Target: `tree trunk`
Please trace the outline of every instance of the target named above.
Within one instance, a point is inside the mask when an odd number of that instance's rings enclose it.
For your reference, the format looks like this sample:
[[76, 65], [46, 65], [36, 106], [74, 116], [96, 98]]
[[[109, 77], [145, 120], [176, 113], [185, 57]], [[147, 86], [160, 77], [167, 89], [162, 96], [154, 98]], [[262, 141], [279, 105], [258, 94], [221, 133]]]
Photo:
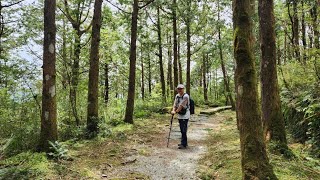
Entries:
[[162, 38], [161, 33], [162, 35], [161, 29], [161, 25], [160, 10], [160, 6], [158, 6], [157, 9], [157, 14], [158, 20], [157, 24], [158, 36], [158, 42], [159, 54], [159, 58], [160, 74], [161, 85], [162, 93], [162, 100], [164, 104], [166, 101], [166, 96], [165, 89], [166, 91], [165, 83], [164, 72], [163, 63], [163, 59], [162, 42]]
[[[221, 32], [221, 28], [219, 24], [218, 30], [219, 46], [219, 52], [221, 67], [223, 73], [223, 77], [225, 86], [226, 95], [227, 101], [229, 98], [229, 101], [232, 107], [232, 110], [235, 110], [235, 104], [234, 100], [232, 96], [232, 92], [230, 86], [229, 79], [225, 65], [223, 55], [222, 45]], [[220, 22], [220, 4], [218, 0], [218, 19]]]
[[62, 48], [61, 46], [63, 67], [62, 78], [62, 83], [63, 89], [66, 89], [67, 87], [68, 82], [70, 82], [70, 76], [68, 72], [68, 68], [67, 49], [67, 36], [66, 34], [67, 30], [66, 25], [66, 21], [64, 17], [63, 18], [63, 23], [62, 28], [63, 26], [62, 39]]
[[269, 164], [269, 160], [267, 156], [266, 147], [264, 142], [262, 124], [258, 99], [257, 80], [257, 76], [255, 68], [255, 63], [253, 51], [253, 36], [252, 32], [253, 28], [253, 23], [252, 21], [254, 0], [234, 0], [233, 8], [234, 36], [234, 53], [237, 65], [235, 75], [236, 79], [237, 101], [237, 118], [239, 122], [240, 139], [241, 149], [241, 157], [243, 178], [244, 180], [251, 179], [277, 179], [273, 172], [272, 166]]
[[90, 56], [89, 82], [88, 83], [88, 94], [87, 117], [87, 131], [94, 136], [96, 136], [98, 132], [98, 120], [99, 116], [98, 112], [99, 106], [98, 107], [99, 93], [99, 52], [100, 36], [100, 32], [102, 19], [101, 15], [102, 5], [102, 0], [95, 0], [94, 7], [92, 33]]
[[152, 75], [151, 60], [150, 53], [148, 53], [148, 84], [149, 96], [151, 96], [152, 90]]
[[80, 1], [77, 3], [77, 10], [75, 11], [71, 11], [70, 13], [68, 2], [69, 1], [65, 0], [63, 1], [64, 5], [64, 14], [72, 25], [73, 28], [75, 32], [74, 39], [74, 54], [72, 68], [71, 77], [71, 81], [69, 97], [72, 111], [74, 117], [77, 125], [78, 127], [80, 124], [80, 119], [78, 115], [77, 108], [77, 91], [79, 82], [79, 78], [80, 72], [79, 74], [80, 63], [81, 43], [81, 39], [82, 35], [88, 31], [91, 26], [91, 25], [87, 27], [87, 28], [83, 30], [81, 29], [81, 25], [85, 23], [85, 21], [82, 21], [81, 17], [83, 14], [84, 8], [80, 7], [83, 5]]
[[172, 51], [171, 40], [171, 36], [168, 35], [167, 43], [169, 44], [168, 51], [168, 70], [167, 79], [168, 93], [167, 93], [169, 100], [170, 98], [170, 97], [173, 93], [172, 94], [173, 89], [172, 72]]
[[314, 46], [318, 49], [320, 49], [319, 36], [320, 34], [318, 28], [318, 23], [319, 25], [318, 18], [318, 9], [319, 3], [316, 3], [315, 1], [315, 3], [311, 10], [309, 11], [311, 11], [312, 21], [314, 37]]
[[145, 88], [144, 83], [145, 85], [144, 78], [145, 74], [144, 73], [144, 68], [143, 55], [142, 51], [143, 47], [142, 45], [141, 50], [141, 92], [142, 100], [146, 99], [145, 98], [145, 90], [144, 86]]
[[105, 75], [104, 79], [105, 77], [104, 85], [105, 89], [104, 94], [104, 101], [106, 105], [109, 101], [109, 74], [108, 76], [109, 72], [109, 65], [107, 61], [105, 64], [104, 71], [105, 71]]
[[187, 34], [186, 33], [187, 39], [187, 64], [186, 81], [186, 91], [190, 96], [191, 92], [191, 40], [190, 23], [190, 19], [189, 15], [191, 7], [191, 0], [188, 0], [188, 15], [186, 24]]
[[173, 51], [174, 55], [173, 66], [174, 82], [173, 86], [176, 87], [177, 87], [178, 83], [178, 55], [177, 38], [177, 17], [176, 13], [177, 9], [177, 4], [176, 0], [173, 0], [173, 8], [172, 12], [173, 22], [173, 40], [174, 38], [173, 47]]
[[183, 75], [182, 77], [183, 72], [181, 60], [180, 51], [180, 34], [178, 37], [178, 61], [179, 75], [179, 84], [183, 84]]
[[299, 26], [298, 9], [298, 0], [293, 0], [293, 14], [294, 12], [293, 17], [293, 34], [294, 46], [295, 58], [299, 61], [300, 61], [299, 38]]
[[203, 81], [203, 88], [204, 100], [206, 104], [208, 101], [207, 87], [206, 72], [207, 67], [206, 60], [206, 55], [207, 54], [203, 53], [203, 58], [202, 67], [203, 79], [202, 77]]
[[302, 9], [302, 16], [301, 20], [302, 34], [303, 50], [303, 63], [305, 64], [307, 60], [307, 47], [306, 32], [305, 14], [304, 9], [304, 1], [301, 1]]
[[74, 54], [72, 68], [71, 86], [70, 89], [70, 99], [73, 115], [76, 121], [76, 125], [78, 126], [80, 125], [80, 121], [77, 110], [77, 89], [79, 81], [79, 76], [80, 58], [81, 46], [80, 42], [81, 36], [78, 32], [75, 36], [74, 45]]
[[259, 20], [260, 24], [261, 58], [261, 91], [262, 113], [262, 119], [264, 131], [264, 135], [267, 141], [269, 140], [279, 144], [283, 148], [288, 149], [287, 144], [285, 128], [284, 118], [282, 114], [278, 83], [277, 68], [276, 43], [275, 24], [274, 9], [274, 4], [273, 0], [259, 0]]
[[124, 121], [127, 123], [133, 124], [133, 113], [134, 109], [135, 91], [135, 86], [136, 68], [135, 70], [136, 62], [136, 50], [137, 30], [137, 21], [138, 17], [139, 5], [138, 7], [139, 2], [138, 0], [134, 0], [132, 16], [131, 25], [131, 35], [130, 54], [130, 64], [129, 77], [128, 92], [126, 110], [125, 117]]
[[[4, 59], [3, 55], [2, 54], [3, 49], [2, 44], [2, 39], [4, 31], [4, 19], [2, 13], [2, 3], [0, 0], [0, 59]], [[1, 79], [0, 81], [1, 83]]]
[[41, 124], [41, 128], [39, 146], [39, 150], [47, 152], [50, 151], [49, 141], [54, 142], [58, 139], [57, 126], [57, 117], [56, 94], [56, 65], [55, 67], [56, 60], [55, 45], [56, 31], [55, 18], [56, 0], [45, 0], [44, 5], [44, 33], [43, 56], [43, 80], [42, 101]]

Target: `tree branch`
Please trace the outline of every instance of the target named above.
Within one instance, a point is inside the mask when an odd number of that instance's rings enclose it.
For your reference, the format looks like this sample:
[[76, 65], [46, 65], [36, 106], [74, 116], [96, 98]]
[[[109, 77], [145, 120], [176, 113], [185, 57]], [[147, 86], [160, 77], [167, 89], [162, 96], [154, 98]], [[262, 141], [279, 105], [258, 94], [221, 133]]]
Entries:
[[7, 8], [18, 4], [24, 1], [25, 0], [21, 0], [19, 1], [11, 4], [0, 6], [0, 9], [5, 8]]
[[153, 2], [155, 1], [153, 0], [149, 0], [145, 5], [141, 6], [139, 6], [139, 9], [143, 9], [144, 8]]
[[109, 0], [104, 0], [106, 1], [111, 5], [116, 8], [120, 11], [127, 14], [131, 14], [131, 13], [126, 11], [114, 4]]

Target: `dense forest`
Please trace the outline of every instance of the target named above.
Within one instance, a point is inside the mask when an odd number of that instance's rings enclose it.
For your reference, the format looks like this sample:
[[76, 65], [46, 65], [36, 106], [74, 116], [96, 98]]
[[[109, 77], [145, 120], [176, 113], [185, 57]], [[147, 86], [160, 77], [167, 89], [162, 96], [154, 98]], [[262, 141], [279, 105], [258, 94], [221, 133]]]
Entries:
[[[196, 0], [6, 0], [0, 0], [0, 179], [118, 179], [195, 179], [320, 179], [320, 7], [320, 1], [316, 0]], [[204, 120], [222, 128], [218, 129], [202, 124], [206, 140], [194, 139], [197, 143], [191, 144], [189, 150], [202, 146], [206, 148], [193, 163], [194, 177], [178, 177], [172, 174], [165, 178], [157, 174], [137, 170], [129, 175], [113, 175], [118, 167], [124, 168], [140, 160], [122, 160], [135, 149], [129, 143], [144, 144], [159, 148], [157, 142], [166, 142], [169, 121], [171, 108], [175, 97], [177, 84], [184, 84], [187, 92], [195, 102], [196, 112], [191, 119]], [[152, 149], [137, 149], [139, 156], [153, 157]], [[229, 110], [211, 115], [202, 115], [223, 106]], [[97, 172], [105, 161], [111, 170], [107, 173]], [[197, 126], [191, 123], [191, 141]], [[180, 153], [173, 146], [170, 153]], [[147, 158], [146, 163], [155, 163]], [[219, 149], [222, 143], [226, 149]], [[184, 168], [178, 164], [174, 168]], [[163, 163], [159, 169], [166, 168]], [[227, 169], [234, 169], [228, 174]]]

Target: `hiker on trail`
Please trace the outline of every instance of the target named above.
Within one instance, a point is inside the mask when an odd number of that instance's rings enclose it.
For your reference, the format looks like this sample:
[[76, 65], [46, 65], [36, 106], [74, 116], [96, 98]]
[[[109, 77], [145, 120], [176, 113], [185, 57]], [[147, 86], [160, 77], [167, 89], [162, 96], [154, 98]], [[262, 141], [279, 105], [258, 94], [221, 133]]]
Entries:
[[171, 113], [172, 115], [176, 115], [174, 114], [178, 113], [178, 117], [180, 128], [180, 129], [182, 136], [181, 140], [181, 144], [178, 144], [179, 148], [180, 149], [184, 149], [188, 146], [187, 139], [187, 134], [188, 122], [190, 118], [190, 99], [188, 94], [184, 92], [184, 85], [180, 84], [177, 86], [177, 90], [178, 94], [175, 97], [174, 103], [173, 105], [173, 109]]

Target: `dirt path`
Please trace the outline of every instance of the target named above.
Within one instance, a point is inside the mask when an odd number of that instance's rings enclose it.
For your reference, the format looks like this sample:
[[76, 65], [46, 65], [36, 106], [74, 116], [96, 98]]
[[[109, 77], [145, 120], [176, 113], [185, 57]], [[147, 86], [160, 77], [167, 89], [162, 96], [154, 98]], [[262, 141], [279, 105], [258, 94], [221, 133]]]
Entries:
[[198, 161], [202, 154], [206, 152], [205, 140], [209, 131], [212, 130], [214, 131], [219, 130], [219, 116], [200, 116], [194, 115], [189, 123], [188, 136], [188, 142], [189, 146], [187, 149], [181, 150], [177, 149], [177, 145], [180, 141], [181, 134], [178, 125], [177, 120], [174, 121], [169, 148], [166, 147], [168, 127], [167, 125], [162, 125], [156, 128], [161, 128], [165, 133], [154, 135], [152, 141], [144, 144], [137, 143], [127, 148], [130, 152], [123, 163], [123, 166], [109, 169], [102, 172], [102, 177], [109, 179], [188, 179], [199, 179], [197, 176]]

